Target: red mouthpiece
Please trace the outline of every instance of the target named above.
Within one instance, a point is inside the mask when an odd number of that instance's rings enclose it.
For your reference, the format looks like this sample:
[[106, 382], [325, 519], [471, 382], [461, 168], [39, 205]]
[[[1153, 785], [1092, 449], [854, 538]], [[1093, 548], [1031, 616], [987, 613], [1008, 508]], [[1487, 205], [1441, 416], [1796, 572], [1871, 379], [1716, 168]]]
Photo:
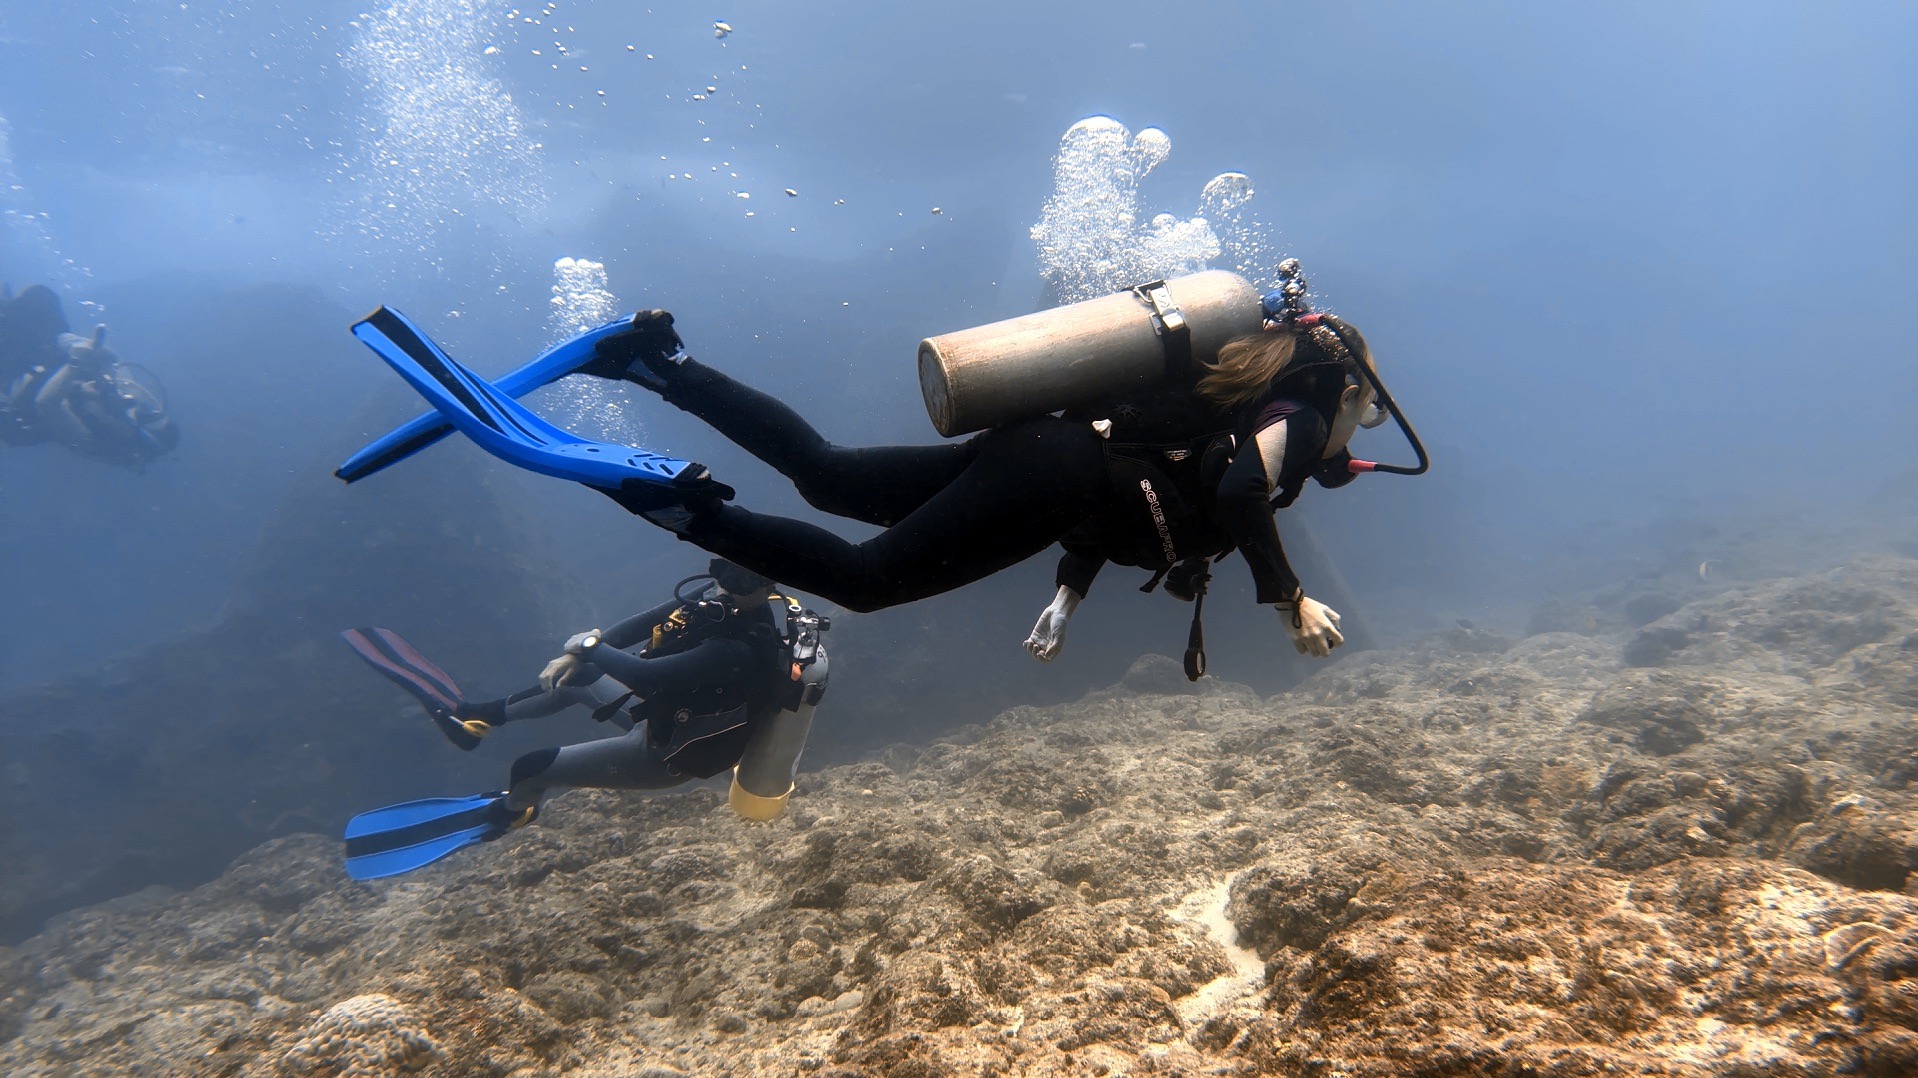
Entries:
[[1348, 469], [1353, 475], [1374, 471], [1378, 466], [1376, 462], [1367, 461], [1354, 458], [1348, 462]]

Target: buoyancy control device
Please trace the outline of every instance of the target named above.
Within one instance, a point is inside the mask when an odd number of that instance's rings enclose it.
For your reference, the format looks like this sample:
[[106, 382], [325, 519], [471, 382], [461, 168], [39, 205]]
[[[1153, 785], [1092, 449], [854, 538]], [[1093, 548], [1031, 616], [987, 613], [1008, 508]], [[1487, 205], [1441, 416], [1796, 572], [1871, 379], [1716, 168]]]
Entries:
[[1212, 270], [1142, 285], [1114, 294], [929, 338], [919, 345], [918, 362], [922, 393], [935, 429], [950, 437], [1150, 388], [1168, 377], [1181, 378], [1214, 359], [1225, 342], [1261, 331], [1264, 317], [1259, 293], [1247, 279], [1229, 271]]

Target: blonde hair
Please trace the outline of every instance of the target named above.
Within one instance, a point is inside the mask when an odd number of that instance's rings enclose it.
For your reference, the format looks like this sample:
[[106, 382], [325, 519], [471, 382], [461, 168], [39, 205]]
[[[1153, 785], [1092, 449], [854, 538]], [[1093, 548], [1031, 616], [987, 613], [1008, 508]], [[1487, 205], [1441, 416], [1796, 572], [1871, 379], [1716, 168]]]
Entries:
[[[1354, 363], [1375, 367], [1367, 344], [1356, 329], [1330, 315], [1319, 315], [1320, 322], [1336, 325], [1339, 334], [1324, 325], [1282, 328], [1237, 338], [1223, 345], [1214, 361], [1207, 364], [1194, 392], [1203, 399], [1232, 409], [1257, 402], [1275, 382], [1319, 368], [1337, 365], [1339, 389], [1348, 380], [1364, 382]], [[1353, 355], [1343, 342], [1350, 342], [1357, 355]]]

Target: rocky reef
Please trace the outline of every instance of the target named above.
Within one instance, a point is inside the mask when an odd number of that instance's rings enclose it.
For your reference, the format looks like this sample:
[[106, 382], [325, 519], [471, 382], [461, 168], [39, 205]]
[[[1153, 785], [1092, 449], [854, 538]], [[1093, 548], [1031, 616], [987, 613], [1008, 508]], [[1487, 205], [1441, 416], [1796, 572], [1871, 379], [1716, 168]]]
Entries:
[[1356, 654], [1271, 699], [1215, 679], [1192, 691], [1169, 658], [1146, 657], [1117, 685], [1056, 708], [1016, 708], [948, 738], [805, 775], [788, 817], [767, 826], [735, 820], [711, 788], [655, 797], [576, 791], [553, 800], [535, 826], [402, 879], [359, 885], [343, 878], [335, 840], [302, 834], [255, 848], [216, 881], [182, 895], [151, 891], [59, 917], [40, 935], [0, 954], [0, 1069], [11, 1076], [101, 1073], [519, 1075], [1343, 1075], [1913, 1075], [1918, 1060], [1918, 559], [1872, 554], [1825, 573], [1703, 586], [1619, 618], [1562, 607], [1524, 639], [1461, 625], [1392, 651]]
[[13, 823], [0, 841], [0, 940], [24, 937], [51, 914], [151, 885], [185, 886], [210, 879], [234, 856], [269, 838], [300, 830], [329, 830], [356, 806], [428, 783], [493, 781], [496, 763], [448, 758], [416, 711], [403, 717], [393, 689], [363, 670], [336, 636], [346, 626], [380, 623], [430, 630], [416, 641], [470, 671], [506, 666], [516, 641], [496, 627], [560, 625], [531, 573], [500, 568], [538, 563], [537, 545], [484, 483], [443, 481], [451, 469], [443, 455], [390, 482], [351, 491], [316, 468], [296, 481], [268, 523], [257, 555], [217, 620], [124, 654], [103, 656], [76, 675], [0, 695], [0, 811]]

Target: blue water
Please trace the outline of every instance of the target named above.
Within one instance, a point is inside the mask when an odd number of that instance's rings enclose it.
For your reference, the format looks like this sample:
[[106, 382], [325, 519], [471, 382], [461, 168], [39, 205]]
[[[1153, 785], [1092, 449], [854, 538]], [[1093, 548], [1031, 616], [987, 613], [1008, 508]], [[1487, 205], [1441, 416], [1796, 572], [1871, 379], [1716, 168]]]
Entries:
[[[1303, 261], [1320, 298], [1364, 329], [1437, 462], [1428, 479], [1369, 478], [1308, 508], [1356, 595], [1394, 596], [1382, 639], [1455, 618], [1515, 618], [1540, 567], [1679, 517], [1853, 508], [1918, 458], [1918, 377], [1907, 326], [1918, 262], [1918, 15], [1909, 5], [1071, 3], [659, 5], [412, 0], [373, 10], [337, 3], [11, 2], [0, 8], [0, 278], [54, 285], [77, 325], [105, 321], [120, 352], [159, 373], [186, 437], [178, 452], [136, 473], [42, 446], [0, 452], [0, 690], [88, 675], [109, 657], [213, 623], [243, 589], [273, 515], [310, 498], [345, 454], [418, 408], [394, 377], [346, 335], [347, 322], [382, 302], [406, 311], [482, 372], [505, 371], [552, 341], [566, 321], [553, 302], [672, 308], [694, 352], [787, 398], [841, 442], [930, 441], [911, 360], [920, 337], [1034, 309], [1047, 288], [1030, 232], [1054, 187], [1053, 158], [1068, 127], [1093, 114], [1166, 135], [1170, 152], [1135, 185], [1139, 213], [1191, 218], [1207, 180], [1230, 171], [1249, 177], [1260, 242]], [[596, 617], [616, 616], [688, 568], [688, 550], [577, 489], [518, 477], [464, 447], [441, 446], [450, 474], [524, 511], [526, 563], [500, 566]], [[790, 490], [699, 426], [647, 399], [548, 398], [551, 415], [707, 462], [766, 509], [796, 509]], [[1176, 648], [1178, 616], [1112, 583], [1108, 618], [1082, 630], [1059, 667], [1018, 675], [1056, 695], [1101, 682], [1139, 651]], [[1009, 637], [1005, 662], [1050, 590], [1047, 565], [1032, 564], [922, 615]], [[550, 626], [481, 626], [528, 656], [550, 654]], [[365, 595], [368, 617], [432, 619], [397, 595]], [[1386, 427], [1354, 448], [1390, 460], [1407, 455]], [[559, 259], [598, 263], [604, 277], [555, 278]], [[1255, 681], [1258, 649], [1246, 644], [1225, 674]], [[1216, 605], [1248, 605], [1234, 568]]]

